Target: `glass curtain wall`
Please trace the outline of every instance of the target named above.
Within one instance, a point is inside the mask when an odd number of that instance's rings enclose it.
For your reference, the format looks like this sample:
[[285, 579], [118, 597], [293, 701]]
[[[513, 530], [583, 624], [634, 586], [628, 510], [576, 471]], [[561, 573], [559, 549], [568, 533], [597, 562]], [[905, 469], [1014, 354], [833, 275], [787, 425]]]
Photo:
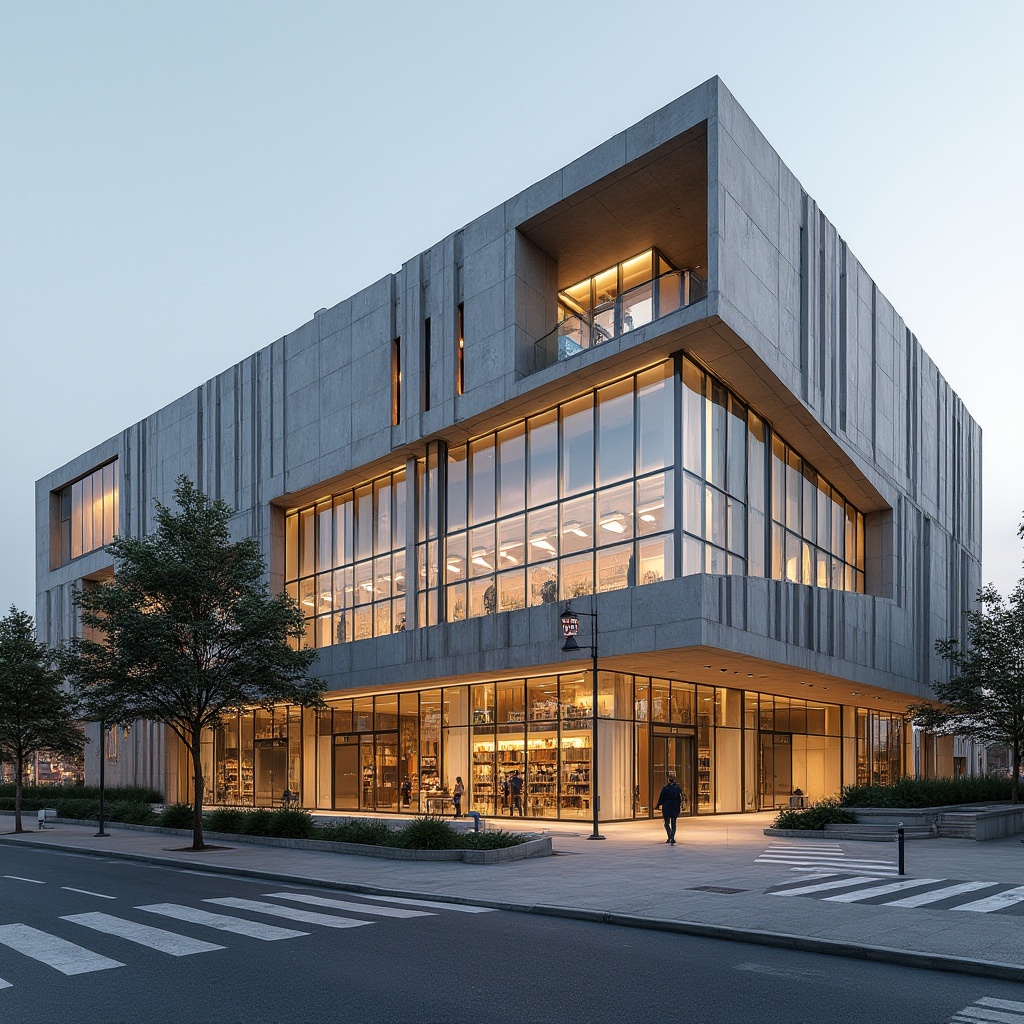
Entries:
[[[681, 357], [583, 394], [557, 407], [452, 448], [435, 441], [417, 465], [417, 624], [432, 625], [700, 573], [755, 575], [809, 585], [864, 592], [864, 515], [733, 393], [690, 359]], [[400, 470], [285, 515], [285, 587], [306, 613], [305, 645], [319, 648], [406, 629], [406, 478]], [[101, 502], [92, 504], [90, 543], [116, 526], [116, 463], [65, 489], [70, 519], [62, 524], [72, 556], [84, 547], [82, 513], [75, 519], [75, 490], [99, 475]]]
[[[288, 706], [231, 715], [205, 739], [212, 756], [209, 790], [212, 805], [277, 807], [286, 788], [299, 793], [301, 805], [312, 809], [451, 814], [454, 784], [461, 775], [467, 791], [462, 808], [493, 817], [512, 814], [509, 782], [516, 772], [522, 780], [522, 813], [531, 818], [590, 819], [592, 798], [593, 688], [589, 671], [334, 700], [320, 712]], [[811, 801], [838, 794], [844, 783], [883, 784], [904, 775], [906, 722], [898, 715], [683, 681], [603, 671], [599, 673], [597, 719], [601, 748], [599, 789], [603, 820], [651, 816], [667, 771], [675, 773], [686, 794], [685, 814], [710, 814], [785, 807], [798, 790]]]
[[[418, 563], [421, 622], [454, 621], [699, 573], [754, 575], [837, 589], [864, 591], [864, 516], [731, 391], [685, 356], [677, 374], [671, 361], [586, 393], [553, 409], [453, 448], [439, 447], [417, 466], [417, 499], [421, 505]], [[682, 447], [676, 454], [677, 420]]]
[[307, 622], [303, 646], [319, 648], [404, 630], [406, 626], [405, 580], [406, 490], [405, 471], [397, 471], [361, 486], [288, 513], [285, 518], [285, 590], [301, 606]]
[[118, 530], [118, 511], [119, 489], [118, 461], [115, 459], [62, 489], [59, 494], [60, 558], [62, 564], [105, 546], [113, 540]]

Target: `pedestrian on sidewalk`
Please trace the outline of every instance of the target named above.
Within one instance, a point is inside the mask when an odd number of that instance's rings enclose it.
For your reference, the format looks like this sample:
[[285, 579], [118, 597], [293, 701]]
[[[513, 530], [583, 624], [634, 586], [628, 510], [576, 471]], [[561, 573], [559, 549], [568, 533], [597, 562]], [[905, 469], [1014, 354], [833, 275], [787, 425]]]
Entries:
[[510, 816], [514, 816], [515, 810], [518, 809], [520, 816], [523, 817], [523, 806], [521, 797], [523, 786], [523, 780], [517, 768], [513, 773], [509, 781], [510, 797]]
[[465, 792], [465, 787], [461, 776], [457, 776], [455, 786], [453, 791], [454, 817], [459, 818], [462, 814], [461, 804], [462, 798]]
[[676, 822], [682, 808], [683, 798], [683, 792], [681, 788], [676, 782], [675, 775], [670, 773], [666, 785], [662, 788], [655, 809], [661, 809], [667, 836], [666, 843], [675, 846]]

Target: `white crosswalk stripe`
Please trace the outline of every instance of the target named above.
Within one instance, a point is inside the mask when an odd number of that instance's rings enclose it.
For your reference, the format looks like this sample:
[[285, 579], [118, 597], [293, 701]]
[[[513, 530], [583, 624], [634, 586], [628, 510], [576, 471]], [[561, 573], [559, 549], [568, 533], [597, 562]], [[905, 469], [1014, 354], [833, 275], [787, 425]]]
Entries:
[[[76, 943], [24, 924], [0, 925], [0, 944], [70, 976], [126, 966], [122, 962], [102, 955]], [[266, 900], [283, 900], [326, 909], [400, 921], [435, 916], [436, 909], [467, 913], [493, 912], [493, 908], [387, 896], [357, 896], [359, 902], [294, 891], [264, 893]], [[62, 921], [177, 957], [226, 949], [222, 945], [111, 914], [90, 912], [61, 916]], [[162, 903], [136, 906], [135, 910], [190, 924], [266, 941], [308, 936], [309, 932], [180, 904]], [[334, 929], [349, 929], [373, 924], [378, 922], [237, 897], [208, 898], [202, 902]], [[0, 977], [0, 990], [13, 987], [13, 983]], [[436, 908], [431, 910], [409, 909], [409, 905]]]
[[223, 946], [98, 912], [61, 917], [62, 919], [107, 934], [116, 936], [174, 956], [182, 956], [223, 949]]
[[0, 925], [0, 943], [35, 960], [45, 964], [69, 976], [126, 966], [119, 961], [103, 956], [76, 944], [23, 924]]
[[314, 924], [339, 929], [366, 926], [374, 923], [288, 907], [283, 907], [260, 901], [232, 897], [206, 899], [202, 902], [279, 917], [303, 923]]
[[[849, 904], [872, 901], [872, 905], [908, 909], [938, 909], [934, 905], [961, 897], [965, 899], [945, 905], [941, 910], [964, 910], [983, 913], [994, 913], [1011, 909], [1024, 903], [1024, 886], [1011, 886], [1005, 883], [924, 878], [908, 878], [880, 885], [877, 877], [844, 874], [825, 877], [808, 884], [790, 882], [765, 889], [766, 894], [776, 896], [805, 896], [828, 902]], [[880, 898], [913, 889], [924, 890], [887, 900]], [[984, 890], [996, 890], [983, 895], [980, 899], [972, 898], [972, 894], [979, 894]], [[829, 892], [841, 889], [848, 891], [842, 892]]]
[[426, 907], [470, 914], [497, 912], [497, 908], [451, 903], [410, 898], [404, 898], [379, 895], [359, 894], [363, 899], [413, 906]]
[[755, 863], [789, 865], [793, 871], [827, 871], [847, 870], [884, 877], [897, 875], [897, 866], [891, 859], [881, 858], [848, 857], [839, 843], [813, 843], [802, 841], [775, 843], [755, 859]]
[[910, 879], [879, 886], [874, 886], [854, 892], [844, 893], [823, 897], [825, 901], [845, 903], [852, 903], [887, 895], [907, 889], [919, 887], [940, 882], [940, 879]]
[[846, 876], [841, 878], [777, 891], [769, 890], [769, 894], [776, 896], [789, 896], [802, 895], [869, 882], [874, 883], [877, 879], [873, 876]]
[[285, 899], [322, 907], [364, 913], [370, 915], [405, 919], [417, 917], [436, 916], [433, 912], [412, 910], [393, 907], [380, 907], [294, 892], [280, 892], [263, 894], [267, 898]]
[[1024, 901], [1024, 887], [1015, 887], [973, 902], [955, 907], [956, 910], [978, 912], [991, 912], [1007, 908]]
[[965, 893], [972, 892], [985, 888], [993, 887], [994, 883], [978, 882], [965, 882], [925, 892], [892, 901], [887, 901], [885, 905], [889, 906], [913, 908], [923, 906]]
[[995, 1022], [995, 1024], [1024, 1024], [1024, 1002], [987, 997], [981, 997], [974, 1003], [953, 1015], [950, 1019], [950, 1024], [979, 1024], [979, 1022]]
[[182, 921], [265, 941], [275, 941], [308, 935], [308, 932], [290, 929], [177, 904], [165, 903], [136, 907], [136, 909]]

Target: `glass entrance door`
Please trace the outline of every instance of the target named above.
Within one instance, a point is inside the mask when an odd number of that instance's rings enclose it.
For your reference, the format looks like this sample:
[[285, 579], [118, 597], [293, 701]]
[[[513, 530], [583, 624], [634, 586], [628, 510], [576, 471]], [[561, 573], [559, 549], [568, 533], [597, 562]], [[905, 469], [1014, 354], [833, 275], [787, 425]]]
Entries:
[[765, 810], [786, 806], [792, 793], [792, 734], [772, 733], [760, 733], [760, 809]]
[[352, 741], [345, 737], [336, 737], [334, 749], [334, 790], [332, 807], [337, 810], [357, 810], [359, 806], [359, 741]]
[[399, 781], [398, 776], [398, 736], [394, 733], [376, 735], [376, 796], [375, 809], [393, 811], [398, 810]]
[[280, 801], [287, 782], [287, 750], [283, 740], [255, 740], [255, 792], [257, 806], [272, 806]]
[[666, 782], [669, 774], [674, 774], [678, 783], [683, 791], [684, 799], [682, 814], [692, 814], [696, 812], [694, 795], [694, 739], [692, 734], [664, 734], [655, 732], [652, 738], [650, 787], [651, 801], [651, 815], [655, 816], [659, 813], [655, 808], [657, 797]]

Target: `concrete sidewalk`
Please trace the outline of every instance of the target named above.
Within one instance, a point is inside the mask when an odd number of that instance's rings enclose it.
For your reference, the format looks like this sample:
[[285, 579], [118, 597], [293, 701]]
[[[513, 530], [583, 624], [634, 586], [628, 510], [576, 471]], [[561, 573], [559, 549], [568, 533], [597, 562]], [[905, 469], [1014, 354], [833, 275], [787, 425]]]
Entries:
[[[587, 825], [523, 823], [523, 828], [552, 835], [555, 855], [493, 866], [452, 863], [402, 862], [216, 840], [225, 848], [197, 853], [182, 849], [190, 838], [108, 827], [109, 838], [96, 838], [94, 826], [55, 824], [44, 831], [0, 836], [0, 843], [40, 846], [317, 885], [494, 905], [508, 910], [559, 915], [925, 967], [1024, 981], [1024, 902], [999, 913], [876, 905], [771, 894], [768, 890], [841, 874], [860, 877], [856, 861], [887, 861], [896, 867], [896, 844], [847, 841], [835, 843], [852, 866], [798, 871], [785, 861], [757, 859], [775, 846], [810, 850], [816, 842], [767, 837], [763, 833], [774, 813], [681, 820], [677, 846], [666, 846], [660, 821], [603, 825], [604, 842], [590, 841]], [[1021, 884], [1024, 850], [1018, 837], [982, 843], [940, 838], [906, 844], [906, 880], [922, 879], [922, 887], [963, 882]], [[870, 887], [904, 881], [893, 876], [860, 883]]]

